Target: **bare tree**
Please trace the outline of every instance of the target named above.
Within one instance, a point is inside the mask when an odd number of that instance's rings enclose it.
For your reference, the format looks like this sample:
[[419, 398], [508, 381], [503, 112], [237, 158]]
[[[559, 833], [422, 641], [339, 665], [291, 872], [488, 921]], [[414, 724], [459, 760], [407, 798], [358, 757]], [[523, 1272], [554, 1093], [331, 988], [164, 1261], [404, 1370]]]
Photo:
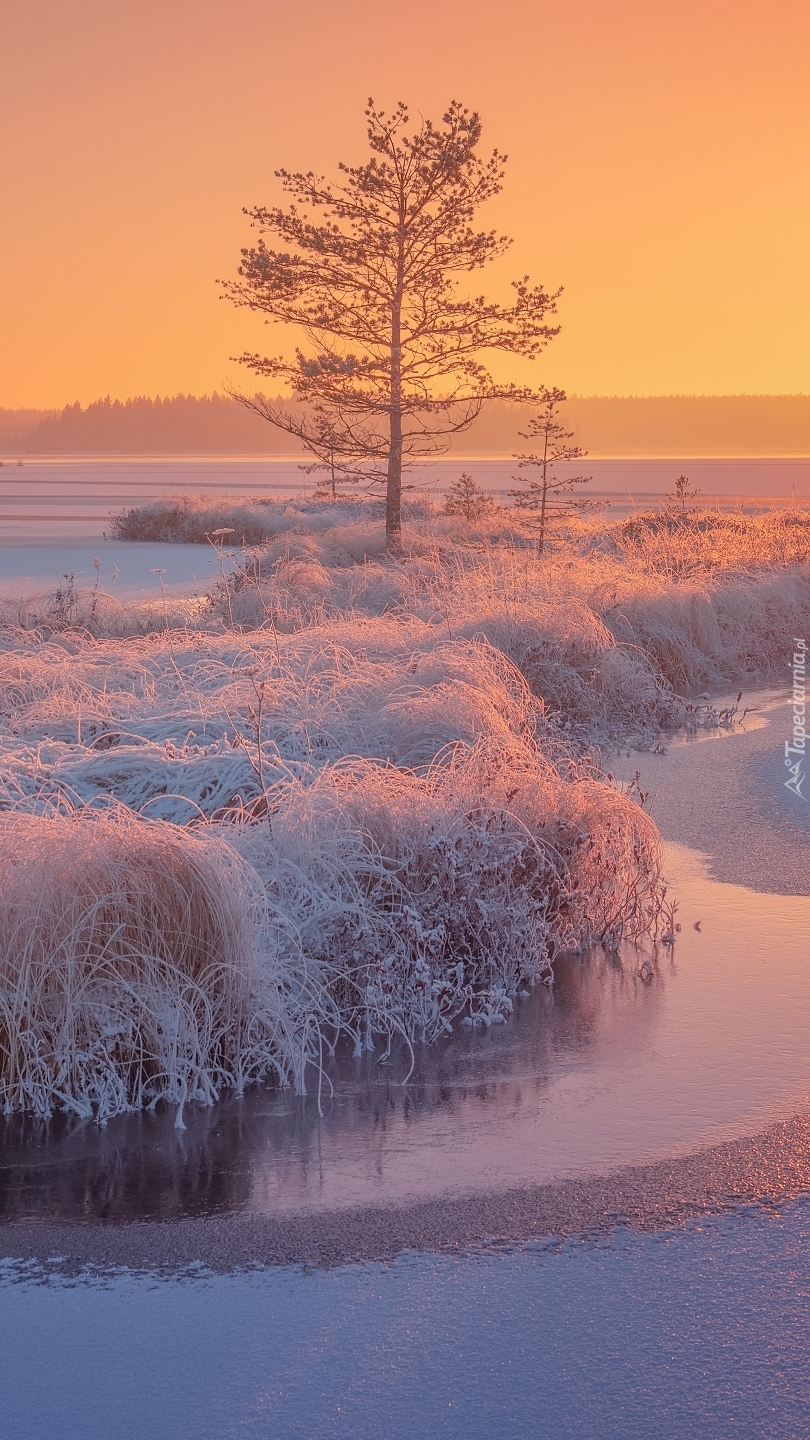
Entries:
[[592, 477], [583, 475], [564, 478], [556, 477], [555, 466], [559, 463], [567, 463], [583, 457], [587, 452], [581, 448], [568, 443], [573, 437], [573, 432], [566, 430], [558, 415], [559, 406], [568, 398], [563, 390], [544, 388], [536, 394], [542, 408], [530, 421], [526, 432], [519, 432], [522, 438], [541, 441], [540, 451], [516, 455], [521, 469], [531, 468], [540, 474], [512, 477], [525, 488], [508, 492], [515, 502], [516, 507], [531, 513], [536, 523], [538, 538], [538, 553], [543, 554], [548, 522], [586, 508], [593, 502], [572, 495], [575, 486], [588, 483]]
[[[344, 472], [386, 485], [386, 534], [391, 549], [401, 544], [402, 469], [413, 459], [446, 451], [452, 436], [470, 427], [488, 398], [532, 399], [529, 389], [495, 381], [481, 358], [491, 351], [535, 358], [559, 329], [548, 324], [557, 296], [523, 278], [513, 283], [512, 302], [504, 305], [461, 289], [460, 280], [503, 255], [511, 241], [495, 232], [474, 229], [476, 210], [501, 191], [505, 157], [494, 151], [487, 160], [478, 155], [482, 127], [478, 114], [453, 101], [438, 128], [426, 119], [410, 132], [407, 107], [401, 102], [390, 116], [369, 103], [366, 112], [371, 159], [357, 167], [339, 166], [340, 179], [334, 184], [312, 173], [275, 172], [293, 201], [286, 207], [245, 210], [260, 234], [254, 248], [243, 250], [237, 279], [223, 286], [231, 301], [298, 328], [304, 339], [293, 360], [244, 353], [240, 360], [258, 374], [290, 386], [292, 404], [237, 393], [236, 398], [297, 438], [323, 463], [332, 451]], [[267, 236], [278, 237], [282, 248], [270, 248]]]

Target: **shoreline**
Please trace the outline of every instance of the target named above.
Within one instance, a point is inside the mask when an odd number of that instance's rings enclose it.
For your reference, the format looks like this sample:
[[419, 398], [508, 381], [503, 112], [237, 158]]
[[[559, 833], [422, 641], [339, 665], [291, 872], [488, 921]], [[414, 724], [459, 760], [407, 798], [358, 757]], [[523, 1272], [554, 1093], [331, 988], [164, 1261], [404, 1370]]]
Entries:
[[[89, 1266], [175, 1271], [199, 1262], [218, 1272], [253, 1265], [330, 1266], [391, 1258], [405, 1250], [457, 1253], [471, 1247], [510, 1245], [557, 1237], [605, 1234], [622, 1225], [639, 1231], [664, 1229], [743, 1205], [777, 1205], [810, 1191], [810, 1112], [802, 1110], [748, 1134], [673, 1157], [576, 1172], [567, 1178], [484, 1188], [474, 1193], [447, 1190], [428, 1198], [391, 1199], [351, 1205], [257, 1212], [238, 1207], [173, 1218], [85, 1219], [12, 1218], [0, 1221], [0, 1254], [20, 1260], [53, 1261], [73, 1272]], [[666, 837], [702, 848], [716, 879], [776, 894], [807, 894], [806, 831], [789, 812], [774, 780], [772, 757], [778, 745], [783, 705], [770, 706], [767, 725], [715, 738], [727, 741], [720, 746], [686, 744], [670, 749], [668, 757], [644, 756], [643, 766]], [[705, 804], [696, 816], [683, 784], [686, 772], [698, 777]], [[747, 827], [749, 846], [733, 840]]]
[[400, 1206], [370, 1206], [344, 1210], [258, 1215], [239, 1212], [167, 1221], [89, 1222], [11, 1221], [0, 1226], [0, 1254], [7, 1260], [39, 1263], [67, 1274], [124, 1267], [168, 1274], [198, 1263], [219, 1274], [247, 1267], [300, 1266], [322, 1268], [392, 1259], [404, 1252], [459, 1253], [469, 1249], [511, 1246], [544, 1240], [605, 1236], [620, 1228], [649, 1233], [681, 1226], [691, 1220], [751, 1206], [774, 1208], [810, 1192], [810, 1112], [774, 1124], [754, 1135], [669, 1161], [624, 1167], [611, 1173], [470, 1196], [454, 1196]]

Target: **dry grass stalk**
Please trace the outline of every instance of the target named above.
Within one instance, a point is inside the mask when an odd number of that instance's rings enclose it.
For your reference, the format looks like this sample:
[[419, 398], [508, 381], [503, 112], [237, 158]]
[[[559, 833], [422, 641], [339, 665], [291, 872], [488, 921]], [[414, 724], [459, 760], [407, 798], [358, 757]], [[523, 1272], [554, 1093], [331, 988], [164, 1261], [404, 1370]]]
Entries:
[[270, 1075], [283, 1083], [304, 1081], [300, 1037], [296, 1032], [295, 1008], [260, 946], [267, 919], [267, 900], [251, 868], [215, 835], [196, 836], [177, 826], [145, 822], [118, 808], [110, 812], [45, 817], [10, 813], [0, 816], [0, 1101], [5, 1111], [27, 1111], [45, 1118], [58, 1109], [100, 1118], [165, 1100], [181, 1108], [189, 1099], [211, 1104], [225, 1087], [240, 1091], [250, 1082]]

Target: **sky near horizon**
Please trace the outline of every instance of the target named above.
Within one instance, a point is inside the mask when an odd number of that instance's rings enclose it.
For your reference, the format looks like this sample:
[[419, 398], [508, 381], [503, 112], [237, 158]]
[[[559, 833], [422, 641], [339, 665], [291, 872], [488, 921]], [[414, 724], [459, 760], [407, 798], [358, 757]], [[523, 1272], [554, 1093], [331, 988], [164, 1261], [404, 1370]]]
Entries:
[[387, 110], [401, 98], [417, 113], [438, 119], [451, 97], [481, 111], [485, 147], [509, 154], [505, 191], [481, 218], [515, 237], [508, 262], [487, 284], [496, 294], [513, 274], [564, 289], [559, 314], [563, 329], [531, 374], [578, 394], [787, 393], [810, 392], [810, 6], [806, 0], [533, 0], [413, 0], [407, 5], [353, 0], [280, 5], [274, 0], [136, 0], [0, 0], [0, 406], [59, 406], [104, 395], [203, 393], [248, 376], [228, 358], [246, 348], [278, 351], [281, 339], [255, 317], [219, 300], [215, 280], [232, 276], [250, 232], [240, 207], [279, 199], [277, 167], [333, 173], [339, 158], [353, 164], [365, 158], [364, 104], [370, 94]]

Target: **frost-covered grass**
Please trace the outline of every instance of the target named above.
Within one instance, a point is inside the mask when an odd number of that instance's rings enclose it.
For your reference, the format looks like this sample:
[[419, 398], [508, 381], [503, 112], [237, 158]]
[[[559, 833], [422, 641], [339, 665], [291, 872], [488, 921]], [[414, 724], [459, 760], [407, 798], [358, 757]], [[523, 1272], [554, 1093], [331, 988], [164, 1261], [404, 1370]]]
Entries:
[[[109, 539], [127, 541], [169, 541], [185, 543], [206, 543], [210, 537], [227, 530], [232, 544], [263, 545], [284, 537], [309, 533], [323, 540], [327, 554], [340, 561], [379, 557], [385, 552], [384, 501], [367, 495], [342, 493], [334, 502], [305, 496], [280, 500], [258, 497], [233, 501], [188, 495], [126, 510], [111, 520], [106, 534]], [[447, 515], [431, 498], [404, 498], [402, 507], [405, 547], [423, 548], [430, 536], [438, 534], [466, 539], [471, 528], [454, 516]], [[473, 533], [489, 536], [524, 532], [513, 513], [495, 506]]]
[[0, 1101], [6, 1112], [20, 1110], [47, 1117], [56, 1107], [99, 1118], [166, 1099], [182, 1108], [188, 1099], [210, 1103], [226, 1085], [238, 1091], [257, 1078], [303, 1079], [310, 1006], [305, 974], [292, 965], [282, 971], [262, 937], [271, 926], [266, 895], [253, 868], [214, 832], [143, 820], [118, 806], [101, 812], [89, 810], [42, 815], [8, 812], [0, 816]]
[[239, 555], [239, 568], [203, 601], [172, 598], [127, 608], [94, 591], [35, 598], [24, 613], [7, 608], [0, 647], [0, 977], [0, 1082], [5, 1108], [105, 1114], [155, 1101], [213, 1100], [222, 1088], [269, 1076], [300, 1088], [342, 1032], [359, 1047], [430, 1041], [462, 1017], [489, 1023], [508, 1016], [515, 993], [548, 977], [559, 950], [640, 935], [658, 923], [661, 904], [657, 834], [646, 813], [603, 774], [597, 747], [628, 736], [650, 745], [664, 728], [696, 720], [684, 691], [774, 673], [810, 619], [805, 518], [692, 515], [572, 527], [543, 561], [502, 511], [489, 534], [414, 506], [400, 558], [382, 552], [382, 522], [368, 502], [271, 507], [275, 538]]
[[773, 508], [749, 514], [708, 509], [681, 509], [671, 506], [656, 512], [643, 512], [608, 526], [586, 521], [571, 537], [584, 554], [604, 553], [622, 560], [632, 568], [670, 578], [719, 573], [749, 575], [808, 561], [810, 554], [810, 512], [797, 508]]
[[[145, 887], [137, 840], [162, 868], [161, 849], [168, 835], [192, 836], [215, 867], [227, 849], [260, 880], [268, 917], [232, 934], [235, 947], [248, 956], [249, 1003], [272, 1015], [279, 1007], [279, 977], [294, 993], [284, 998], [285, 1021], [261, 1032], [247, 1062], [212, 1065], [209, 1090], [196, 1077], [186, 1090], [198, 1098], [264, 1069], [301, 1085], [303, 1064], [344, 1029], [361, 1046], [400, 1035], [410, 1044], [442, 1034], [462, 1011], [490, 1022], [508, 1014], [515, 991], [547, 977], [558, 950], [643, 932], [657, 908], [658, 851], [655, 828], [635, 803], [609, 786], [595, 765], [554, 732], [517, 667], [485, 641], [455, 641], [434, 634], [432, 647], [418, 651], [426, 627], [365, 620], [354, 629], [321, 627], [286, 636], [159, 634], [137, 640], [100, 641], [68, 632], [47, 642], [17, 635], [1, 657], [5, 711], [0, 795], [10, 845], [0, 861], [6, 895], [23, 872], [32, 895], [49, 896], [55, 887], [50, 858], [58, 853], [66, 892], [92, 869], [76, 836], [104, 838], [110, 800], [129, 818], [122, 833], [138, 860], [127, 878], [125, 844], [112, 867], [127, 894]], [[65, 985], [44, 1002], [42, 986], [14, 968], [25, 951], [19, 927], [4, 942], [8, 990], [19, 984], [19, 1014], [61, 1016]], [[58, 966], [86, 970], [87, 947], [96, 943], [91, 906], [86, 924], [69, 926], [72, 961], [60, 940]], [[121, 1106], [158, 1094], [122, 1059], [121, 1085], [103, 1090]], [[50, 1101], [84, 1107], [88, 1089], [62, 1082]], [[148, 992], [173, 1015], [177, 1002], [173, 989], [150, 974]], [[47, 902], [34, 934], [58, 936]], [[160, 1093], [181, 1100], [184, 1084], [173, 1073]], [[166, 953], [164, 920], [157, 918], [153, 949]], [[72, 1032], [68, 1015], [56, 1020], [60, 1036]], [[120, 960], [114, 949], [103, 962], [114, 971]], [[15, 1106], [27, 1092], [21, 1082], [13, 1092]], [[31, 1045], [42, 1040], [34, 1019]], [[82, 1037], [81, 1055], [96, 1054]], [[93, 895], [104, 893], [104, 870]]]

